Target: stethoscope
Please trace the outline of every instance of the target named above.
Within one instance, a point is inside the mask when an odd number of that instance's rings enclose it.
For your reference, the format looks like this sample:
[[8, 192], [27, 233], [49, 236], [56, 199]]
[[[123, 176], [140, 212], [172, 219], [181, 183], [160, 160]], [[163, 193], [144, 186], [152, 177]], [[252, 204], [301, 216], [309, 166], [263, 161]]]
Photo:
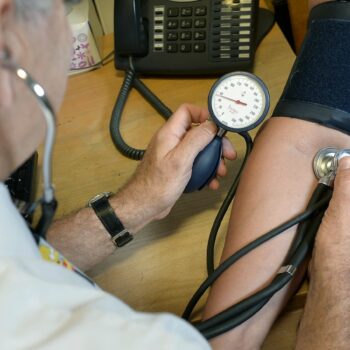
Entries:
[[200, 299], [206, 291], [219, 277], [225, 271], [241, 258], [256, 248], [295, 225], [299, 225], [294, 239], [284, 262], [270, 284], [252, 295], [235, 304], [216, 315], [202, 322], [195, 323], [194, 325], [207, 339], [211, 339], [240, 325], [254, 315], [279, 291], [291, 281], [298, 270], [311, 253], [317, 232], [325, 211], [332, 196], [332, 184], [335, 177], [339, 161], [342, 157], [350, 156], [350, 149], [323, 148], [317, 153], [314, 159], [313, 166], [315, 175], [319, 181], [310, 199], [305, 211], [256, 239], [245, 246], [228, 258], [217, 267], [212, 270], [193, 295], [186, 307], [182, 317], [187, 320], [190, 320], [192, 312]]
[[9, 70], [26, 85], [35, 97], [44, 116], [47, 128], [44, 146], [42, 170], [43, 176], [43, 195], [36, 201], [28, 205], [28, 207], [24, 210], [27, 215], [31, 215], [39, 207], [41, 207], [41, 216], [35, 228], [32, 228], [33, 235], [38, 243], [40, 237], [45, 238], [48, 229], [51, 224], [55, 214], [57, 206], [57, 201], [55, 198], [55, 192], [52, 180], [52, 155], [56, 131], [56, 119], [54, 110], [43, 87], [33, 79], [27, 71], [16, 64], [9, 59], [8, 55], [6, 52], [1, 55], [0, 63], [1, 67]]

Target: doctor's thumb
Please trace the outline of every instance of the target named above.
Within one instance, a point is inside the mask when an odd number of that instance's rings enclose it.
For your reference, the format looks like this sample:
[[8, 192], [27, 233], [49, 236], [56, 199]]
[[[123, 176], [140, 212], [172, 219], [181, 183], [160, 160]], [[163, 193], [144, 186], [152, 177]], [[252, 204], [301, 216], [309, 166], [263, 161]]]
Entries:
[[198, 126], [191, 128], [187, 133], [181, 142], [178, 146], [177, 152], [180, 154], [192, 164], [194, 160], [200, 151], [204, 149], [213, 139], [216, 135], [217, 129], [216, 125], [211, 121], [206, 121]]
[[350, 157], [348, 156], [343, 158], [339, 161], [339, 165], [338, 167], [334, 184], [334, 195], [332, 195], [336, 197], [340, 196], [342, 197], [347, 196], [350, 200]]

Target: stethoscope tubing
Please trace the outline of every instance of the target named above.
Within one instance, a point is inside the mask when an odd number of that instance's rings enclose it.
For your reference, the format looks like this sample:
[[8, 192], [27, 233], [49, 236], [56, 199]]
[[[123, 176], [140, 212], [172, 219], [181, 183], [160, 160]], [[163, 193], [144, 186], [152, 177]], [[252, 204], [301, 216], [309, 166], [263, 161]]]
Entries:
[[[303, 237], [288, 261], [287, 264], [297, 269], [305, 259], [311, 250], [314, 239], [325, 210], [328, 205], [332, 192], [330, 188], [324, 185], [320, 184], [316, 188], [304, 213], [303, 213], [265, 234], [260, 237], [246, 246], [226, 260], [204, 281], [191, 300], [184, 314], [187, 320], [196, 303], [208, 287], [230, 266], [243, 256], [260, 245], [298, 223], [304, 221], [299, 230], [303, 233]], [[272, 283], [252, 296], [208, 319], [195, 325], [198, 330], [209, 339], [237, 326], [249, 318], [261, 309], [270, 299], [273, 295], [287, 284], [294, 276], [287, 272], [277, 274]]]

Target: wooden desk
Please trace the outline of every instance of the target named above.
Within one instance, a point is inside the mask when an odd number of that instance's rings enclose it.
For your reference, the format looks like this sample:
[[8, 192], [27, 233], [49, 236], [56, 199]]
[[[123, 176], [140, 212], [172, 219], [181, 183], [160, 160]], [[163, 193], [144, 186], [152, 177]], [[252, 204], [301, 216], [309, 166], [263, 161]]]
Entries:
[[[216, 192], [206, 189], [200, 192], [183, 196], [166, 219], [151, 224], [136, 236], [135, 240], [129, 245], [117, 251], [104, 262], [92, 270], [91, 274], [102, 288], [117, 296], [138, 310], [155, 311], [169, 311], [180, 315], [189, 298], [205, 276], [205, 259], [207, 238], [214, 218], [231, 183], [239, 162], [234, 162], [230, 167], [228, 176], [222, 183], [220, 190]], [[115, 191], [129, 178], [138, 163], [128, 159], [119, 154], [112, 143], [109, 133], [109, 124], [111, 112], [124, 75], [122, 72], [116, 72], [112, 63], [100, 69], [70, 78], [64, 104], [59, 116], [57, 141], [54, 156], [54, 181], [59, 202], [58, 218], [85, 206], [88, 200], [94, 195], [102, 191]], [[266, 82], [271, 94], [271, 103], [273, 107], [280, 95], [294, 59], [294, 55], [276, 25], [257, 49], [254, 72]], [[211, 78], [195, 79], [174, 79], [148, 78], [143, 81], [174, 111], [183, 101], [205, 106], [208, 92], [215, 79]], [[129, 99], [123, 118], [122, 132], [129, 144], [138, 147], [145, 147], [153, 134], [165, 121], [134, 91]], [[227, 216], [220, 230], [217, 251], [221, 250], [227, 225]], [[243, 143], [235, 135], [230, 135], [241, 157], [243, 153]], [[105, 37], [105, 53], [110, 52], [112, 45], [112, 36]]]

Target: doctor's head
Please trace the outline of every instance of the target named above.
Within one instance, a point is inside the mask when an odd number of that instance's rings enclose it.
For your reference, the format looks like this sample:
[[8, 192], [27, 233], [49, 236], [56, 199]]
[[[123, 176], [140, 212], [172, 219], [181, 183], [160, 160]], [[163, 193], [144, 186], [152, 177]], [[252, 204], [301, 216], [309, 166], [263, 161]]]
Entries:
[[[78, 1], [50, 0], [0, 0], [0, 59], [10, 61], [23, 68], [44, 88], [56, 112], [58, 111], [63, 99], [66, 83], [72, 44], [72, 37], [65, 13], [65, 3], [76, 2]], [[27, 159], [44, 139], [46, 125], [41, 111], [35, 98], [26, 85], [11, 72], [0, 65], [0, 181], [4, 180], [7, 176]]]

